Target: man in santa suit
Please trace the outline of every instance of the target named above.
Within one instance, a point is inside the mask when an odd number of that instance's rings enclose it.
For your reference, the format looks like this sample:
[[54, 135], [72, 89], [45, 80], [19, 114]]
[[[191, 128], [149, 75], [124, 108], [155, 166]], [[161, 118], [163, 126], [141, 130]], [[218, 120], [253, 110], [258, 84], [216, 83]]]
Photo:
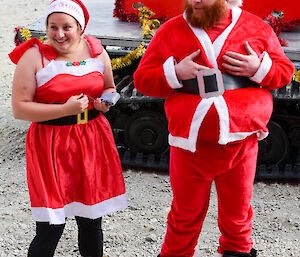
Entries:
[[150, 43], [134, 75], [134, 84], [138, 91], [146, 95], [165, 98], [165, 110], [169, 125], [170, 161], [170, 178], [173, 194], [173, 199], [168, 218], [166, 234], [160, 255], [161, 257], [190, 256], [200, 256], [195, 248], [209, 204], [209, 199], [212, 182], [215, 182], [218, 198], [218, 224], [221, 235], [219, 241], [218, 256], [228, 257], [239, 256], [256, 256], [251, 237], [253, 212], [250, 204], [256, 168], [258, 141], [268, 136], [267, 124], [271, 116], [273, 104], [270, 90], [282, 87], [290, 82], [294, 71], [294, 66], [286, 56], [272, 28], [260, 18], [241, 9], [241, 0], [187, 0], [184, 13], [166, 22], [158, 29]]

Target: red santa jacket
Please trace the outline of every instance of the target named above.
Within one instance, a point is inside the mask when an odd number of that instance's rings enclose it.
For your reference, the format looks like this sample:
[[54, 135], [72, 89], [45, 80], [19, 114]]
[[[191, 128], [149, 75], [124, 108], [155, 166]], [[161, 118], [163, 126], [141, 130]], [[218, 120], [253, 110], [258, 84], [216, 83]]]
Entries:
[[[244, 139], [253, 134], [257, 134], [258, 139], [262, 139], [268, 135], [268, 130], [266, 126], [270, 118], [273, 106], [272, 97], [269, 90], [279, 88], [290, 82], [294, 71], [294, 67], [291, 61], [286, 57], [272, 28], [260, 18], [237, 7], [232, 8], [232, 22], [213, 43], [204, 30], [190, 26], [182, 14], [168, 21], [159, 28], [152, 39], [134, 75], [134, 84], [138, 91], [146, 95], [158, 97], [166, 97], [165, 106], [166, 115], [169, 123], [169, 144], [194, 152], [196, 148], [196, 143], [198, 139], [216, 142], [220, 144], [226, 144]], [[255, 75], [249, 79], [259, 84], [261, 88], [253, 87], [231, 90], [226, 90], [222, 96], [207, 98], [203, 99], [198, 95], [179, 93], [174, 89], [182, 87], [175, 74], [174, 59], [178, 62], [198, 49], [202, 50], [200, 56], [194, 61], [202, 65], [218, 69], [223, 73], [226, 73], [222, 66], [223, 61], [222, 56], [228, 51], [237, 52], [243, 54], [247, 54], [244, 47], [245, 41], [248, 41], [252, 49], [257, 53], [261, 60], [261, 64]]]

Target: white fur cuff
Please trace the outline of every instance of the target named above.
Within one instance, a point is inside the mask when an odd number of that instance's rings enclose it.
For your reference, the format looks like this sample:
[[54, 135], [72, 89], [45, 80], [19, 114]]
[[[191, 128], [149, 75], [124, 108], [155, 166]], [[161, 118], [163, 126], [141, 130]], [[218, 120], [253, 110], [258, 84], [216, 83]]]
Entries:
[[174, 60], [174, 56], [173, 58], [172, 56], [168, 58], [163, 65], [164, 73], [167, 81], [170, 87], [174, 89], [182, 88], [182, 86], [178, 80], [175, 71]]
[[263, 52], [259, 58], [262, 59], [260, 66], [256, 73], [255, 72], [254, 76], [250, 77], [251, 80], [257, 83], [261, 83], [270, 70], [272, 65], [272, 61], [267, 52]]

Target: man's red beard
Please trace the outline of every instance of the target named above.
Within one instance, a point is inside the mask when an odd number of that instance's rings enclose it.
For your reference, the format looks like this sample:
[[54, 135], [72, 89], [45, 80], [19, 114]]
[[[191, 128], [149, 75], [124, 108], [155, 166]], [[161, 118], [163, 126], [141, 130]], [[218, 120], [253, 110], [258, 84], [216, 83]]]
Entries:
[[205, 6], [204, 5], [202, 14], [200, 16], [193, 13], [193, 6], [187, 2], [189, 1], [187, 0], [185, 2], [185, 7], [187, 19], [190, 22], [192, 26], [207, 29], [212, 27], [220, 22], [227, 12], [227, 6], [224, 0], [218, 0], [211, 6]]

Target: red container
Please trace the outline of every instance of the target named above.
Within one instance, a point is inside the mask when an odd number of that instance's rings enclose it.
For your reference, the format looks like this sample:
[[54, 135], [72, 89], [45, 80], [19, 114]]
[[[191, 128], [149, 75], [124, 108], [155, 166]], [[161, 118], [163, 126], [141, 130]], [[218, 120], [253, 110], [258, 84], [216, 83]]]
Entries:
[[300, 19], [300, 0], [244, 0], [243, 2], [243, 6], [242, 8], [261, 17], [263, 16], [267, 16], [273, 12], [274, 11], [281, 11], [285, 14], [283, 19], [287, 21], [298, 19]]
[[[300, 19], [300, 0], [244, 0], [242, 8], [248, 11], [261, 17], [263, 16], [267, 16], [274, 11], [280, 11], [284, 12], [284, 20], [291, 20]], [[116, 0], [116, 6], [120, 6], [122, 10], [120, 10], [124, 15], [128, 15], [132, 14], [137, 15], [138, 11], [133, 9], [133, 4], [139, 2], [144, 4], [148, 8], [154, 12], [156, 18], [165, 17], [169, 19], [183, 12], [184, 6], [184, 0]]]

